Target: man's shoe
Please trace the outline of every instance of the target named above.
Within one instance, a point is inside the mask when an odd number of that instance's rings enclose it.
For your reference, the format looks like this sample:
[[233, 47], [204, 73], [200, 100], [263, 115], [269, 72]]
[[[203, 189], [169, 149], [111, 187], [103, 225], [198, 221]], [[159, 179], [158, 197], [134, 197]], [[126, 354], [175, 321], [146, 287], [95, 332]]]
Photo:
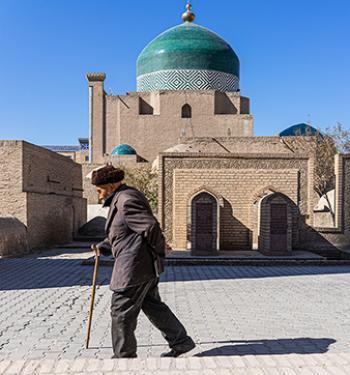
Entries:
[[163, 353], [159, 356], [164, 357], [171, 357], [175, 358], [180, 356], [181, 355], [190, 351], [195, 348], [196, 345], [193, 341], [189, 346], [179, 349], [172, 349], [168, 352]]

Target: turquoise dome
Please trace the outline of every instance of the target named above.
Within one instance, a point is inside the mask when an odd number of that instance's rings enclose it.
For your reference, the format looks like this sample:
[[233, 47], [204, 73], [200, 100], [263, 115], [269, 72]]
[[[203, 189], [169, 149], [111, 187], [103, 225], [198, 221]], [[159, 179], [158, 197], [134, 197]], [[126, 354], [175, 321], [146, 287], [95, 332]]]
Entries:
[[206, 28], [190, 22], [186, 22], [162, 33], [147, 45], [138, 57], [137, 64], [138, 91], [175, 90], [182, 90], [186, 89], [201, 90], [237, 91], [239, 84], [239, 74], [240, 64], [237, 55], [228, 43], [215, 33]]
[[136, 155], [136, 150], [132, 147], [126, 144], [121, 144], [117, 146], [112, 150], [111, 155], [115, 156], [130, 155]]
[[318, 132], [318, 130], [310, 125], [305, 123], [300, 123], [292, 126], [279, 133], [279, 136], [283, 137], [284, 136], [315, 136]]

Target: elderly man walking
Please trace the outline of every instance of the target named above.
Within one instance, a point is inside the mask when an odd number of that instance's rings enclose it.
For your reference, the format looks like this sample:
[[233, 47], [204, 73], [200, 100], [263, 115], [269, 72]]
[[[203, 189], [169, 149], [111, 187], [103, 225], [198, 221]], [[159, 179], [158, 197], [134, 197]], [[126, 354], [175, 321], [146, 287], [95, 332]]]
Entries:
[[154, 326], [159, 329], [168, 343], [171, 350], [160, 355], [166, 357], [176, 357], [193, 349], [195, 345], [192, 339], [188, 336], [184, 327], [166, 304], [161, 301], [158, 288], [159, 276], [164, 269], [165, 241], [158, 222], [154, 216], [147, 200], [141, 192], [123, 183], [124, 171], [109, 165], [92, 172], [92, 184], [96, 186], [99, 199], [104, 200], [104, 206], [110, 206], [105, 228], [107, 236], [105, 240], [97, 245], [100, 252], [105, 255], [112, 254], [115, 260], [110, 286], [113, 292], [111, 305], [113, 358], [131, 358], [137, 356], [137, 344], [135, 334], [138, 315], [142, 310]]

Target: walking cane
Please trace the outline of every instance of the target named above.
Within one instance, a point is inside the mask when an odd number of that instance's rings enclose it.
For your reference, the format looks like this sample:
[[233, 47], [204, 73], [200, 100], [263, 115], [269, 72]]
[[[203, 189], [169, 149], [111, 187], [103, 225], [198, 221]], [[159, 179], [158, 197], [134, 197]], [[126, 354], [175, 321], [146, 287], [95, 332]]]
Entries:
[[95, 254], [95, 263], [93, 277], [91, 293], [90, 302], [90, 306], [88, 320], [87, 326], [86, 345], [86, 350], [89, 347], [90, 335], [92, 320], [93, 311], [95, 295], [97, 277], [99, 265], [99, 253], [98, 249], [96, 245], [92, 245], [92, 249], [94, 250]]

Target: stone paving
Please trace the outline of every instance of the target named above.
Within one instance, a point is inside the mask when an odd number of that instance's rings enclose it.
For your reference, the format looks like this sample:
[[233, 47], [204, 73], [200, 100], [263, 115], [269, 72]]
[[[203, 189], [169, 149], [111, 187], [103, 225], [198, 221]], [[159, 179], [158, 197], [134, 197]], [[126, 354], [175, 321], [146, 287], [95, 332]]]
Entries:
[[161, 296], [177, 314], [197, 344], [197, 348], [180, 359], [160, 359], [159, 354], [167, 349], [165, 341], [141, 313], [137, 329], [138, 347], [138, 360], [110, 360], [111, 352], [109, 307], [111, 294], [108, 288], [111, 267], [100, 267], [91, 339], [91, 349], [85, 350], [84, 345], [92, 272], [92, 267], [82, 266], [82, 261], [91, 255], [84, 250], [76, 251], [67, 249], [36, 254], [20, 258], [0, 259], [0, 374], [113, 374], [214, 374], [332, 374], [341, 375], [350, 373], [350, 266], [310, 267], [253, 267], [209, 266], [169, 267], [160, 284]]

